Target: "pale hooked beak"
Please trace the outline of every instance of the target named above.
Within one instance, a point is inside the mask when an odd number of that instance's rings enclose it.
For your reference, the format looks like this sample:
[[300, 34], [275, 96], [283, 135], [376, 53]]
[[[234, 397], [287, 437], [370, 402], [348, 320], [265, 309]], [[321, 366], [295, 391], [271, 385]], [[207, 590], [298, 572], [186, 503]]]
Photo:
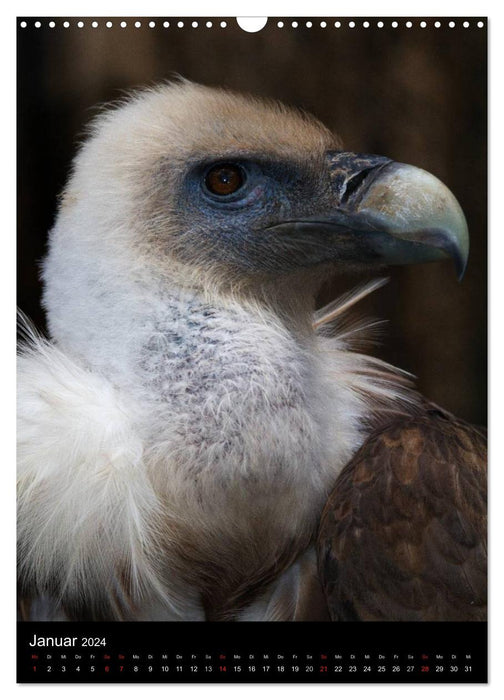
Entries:
[[326, 154], [335, 202], [334, 208], [320, 216], [311, 216], [301, 220], [280, 222], [268, 229], [322, 234], [330, 237], [331, 260], [352, 260], [364, 263], [407, 264], [433, 261], [450, 257], [454, 259], [459, 280], [463, 275], [466, 267], [469, 249], [469, 240], [467, 224], [461, 208], [451, 191], [437, 178], [424, 170], [379, 156], [333, 151]]

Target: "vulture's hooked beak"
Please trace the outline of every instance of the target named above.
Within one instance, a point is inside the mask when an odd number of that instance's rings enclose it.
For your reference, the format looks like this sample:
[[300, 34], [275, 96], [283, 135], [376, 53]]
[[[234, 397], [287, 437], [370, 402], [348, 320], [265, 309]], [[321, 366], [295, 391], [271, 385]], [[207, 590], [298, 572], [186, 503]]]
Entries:
[[335, 201], [334, 208], [320, 216], [311, 216], [301, 220], [284, 221], [269, 228], [278, 231], [328, 235], [333, 241], [332, 245], [338, 260], [352, 260], [366, 263], [401, 264], [428, 262], [450, 257], [454, 259], [459, 280], [464, 275], [469, 249], [468, 228], [462, 209], [449, 189], [433, 175], [419, 168], [395, 162], [385, 157], [337, 151], [331, 151], [325, 155]]

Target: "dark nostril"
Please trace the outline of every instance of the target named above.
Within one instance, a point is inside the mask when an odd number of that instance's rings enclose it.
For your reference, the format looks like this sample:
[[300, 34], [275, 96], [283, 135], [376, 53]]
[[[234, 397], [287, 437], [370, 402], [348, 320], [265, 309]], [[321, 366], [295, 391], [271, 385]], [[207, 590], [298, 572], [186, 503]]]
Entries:
[[354, 193], [359, 189], [366, 179], [369, 174], [376, 168], [373, 167], [369, 167], [361, 170], [354, 175], [348, 180], [347, 179], [345, 190], [341, 197], [341, 203], [345, 204]]

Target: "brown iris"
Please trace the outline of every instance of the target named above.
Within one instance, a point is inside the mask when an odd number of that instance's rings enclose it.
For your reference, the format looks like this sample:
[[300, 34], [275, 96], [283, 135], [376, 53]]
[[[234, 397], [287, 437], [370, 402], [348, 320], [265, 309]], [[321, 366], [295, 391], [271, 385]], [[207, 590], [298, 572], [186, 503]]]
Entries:
[[238, 190], [243, 184], [244, 180], [243, 171], [239, 166], [232, 164], [220, 164], [210, 169], [207, 174], [205, 180], [206, 188], [213, 194], [223, 196], [232, 194]]

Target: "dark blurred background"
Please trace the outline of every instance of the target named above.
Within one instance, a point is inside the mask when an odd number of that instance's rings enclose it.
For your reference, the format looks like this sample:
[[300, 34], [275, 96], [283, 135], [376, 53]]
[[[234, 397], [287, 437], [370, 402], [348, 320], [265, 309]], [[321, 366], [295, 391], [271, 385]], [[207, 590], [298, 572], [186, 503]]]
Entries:
[[[390, 268], [390, 283], [362, 304], [359, 311], [388, 320], [379, 345], [372, 352], [418, 376], [418, 388], [431, 399], [474, 423], [486, 423], [486, 255], [487, 172], [486, 153], [487, 98], [486, 27], [477, 29], [475, 17], [465, 29], [460, 18], [454, 18], [455, 27], [449, 28], [450, 18], [440, 18], [441, 28], [434, 28], [434, 18], [411, 18], [413, 28], [406, 28], [406, 18], [397, 18], [398, 28], [390, 26], [394, 18], [385, 18], [383, 28], [377, 28], [377, 19], [367, 18], [371, 26], [364, 30], [360, 17], [352, 30], [346, 17], [338, 30], [330, 18], [315, 18], [311, 28], [305, 27], [307, 18], [297, 18], [298, 28], [290, 27], [294, 18], [283, 18], [284, 28], [277, 28], [277, 19], [270, 18], [266, 27], [255, 35], [241, 30], [234, 19], [210, 18], [214, 26], [206, 28], [207, 18], [182, 18], [184, 28], [176, 26], [180, 18], [153, 18], [157, 26], [151, 29], [147, 18], [110, 18], [114, 26], [106, 28], [107, 18], [99, 17], [96, 29], [91, 26], [92, 19], [83, 18], [84, 27], [78, 28], [76, 18], [68, 18], [70, 28], [63, 28], [64, 17], [55, 19], [55, 28], [49, 27], [50, 18], [40, 18], [41, 28], [34, 28], [35, 18], [24, 18], [28, 27], [18, 30], [18, 108], [19, 120], [18, 213], [19, 305], [43, 331], [46, 325], [40, 302], [39, 266], [56, 210], [58, 193], [62, 190], [77, 143], [97, 104], [119, 98], [124, 90], [164, 80], [178, 74], [195, 81], [273, 97], [308, 110], [341, 135], [347, 150], [380, 154], [427, 169], [446, 183], [458, 198], [467, 217], [472, 243], [467, 273], [460, 284], [449, 262], [410, 267]], [[349, 277], [324, 290], [319, 303], [327, 301], [337, 292], [361, 280]], [[427, 28], [420, 28], [420, 19], [427, 21]]]

